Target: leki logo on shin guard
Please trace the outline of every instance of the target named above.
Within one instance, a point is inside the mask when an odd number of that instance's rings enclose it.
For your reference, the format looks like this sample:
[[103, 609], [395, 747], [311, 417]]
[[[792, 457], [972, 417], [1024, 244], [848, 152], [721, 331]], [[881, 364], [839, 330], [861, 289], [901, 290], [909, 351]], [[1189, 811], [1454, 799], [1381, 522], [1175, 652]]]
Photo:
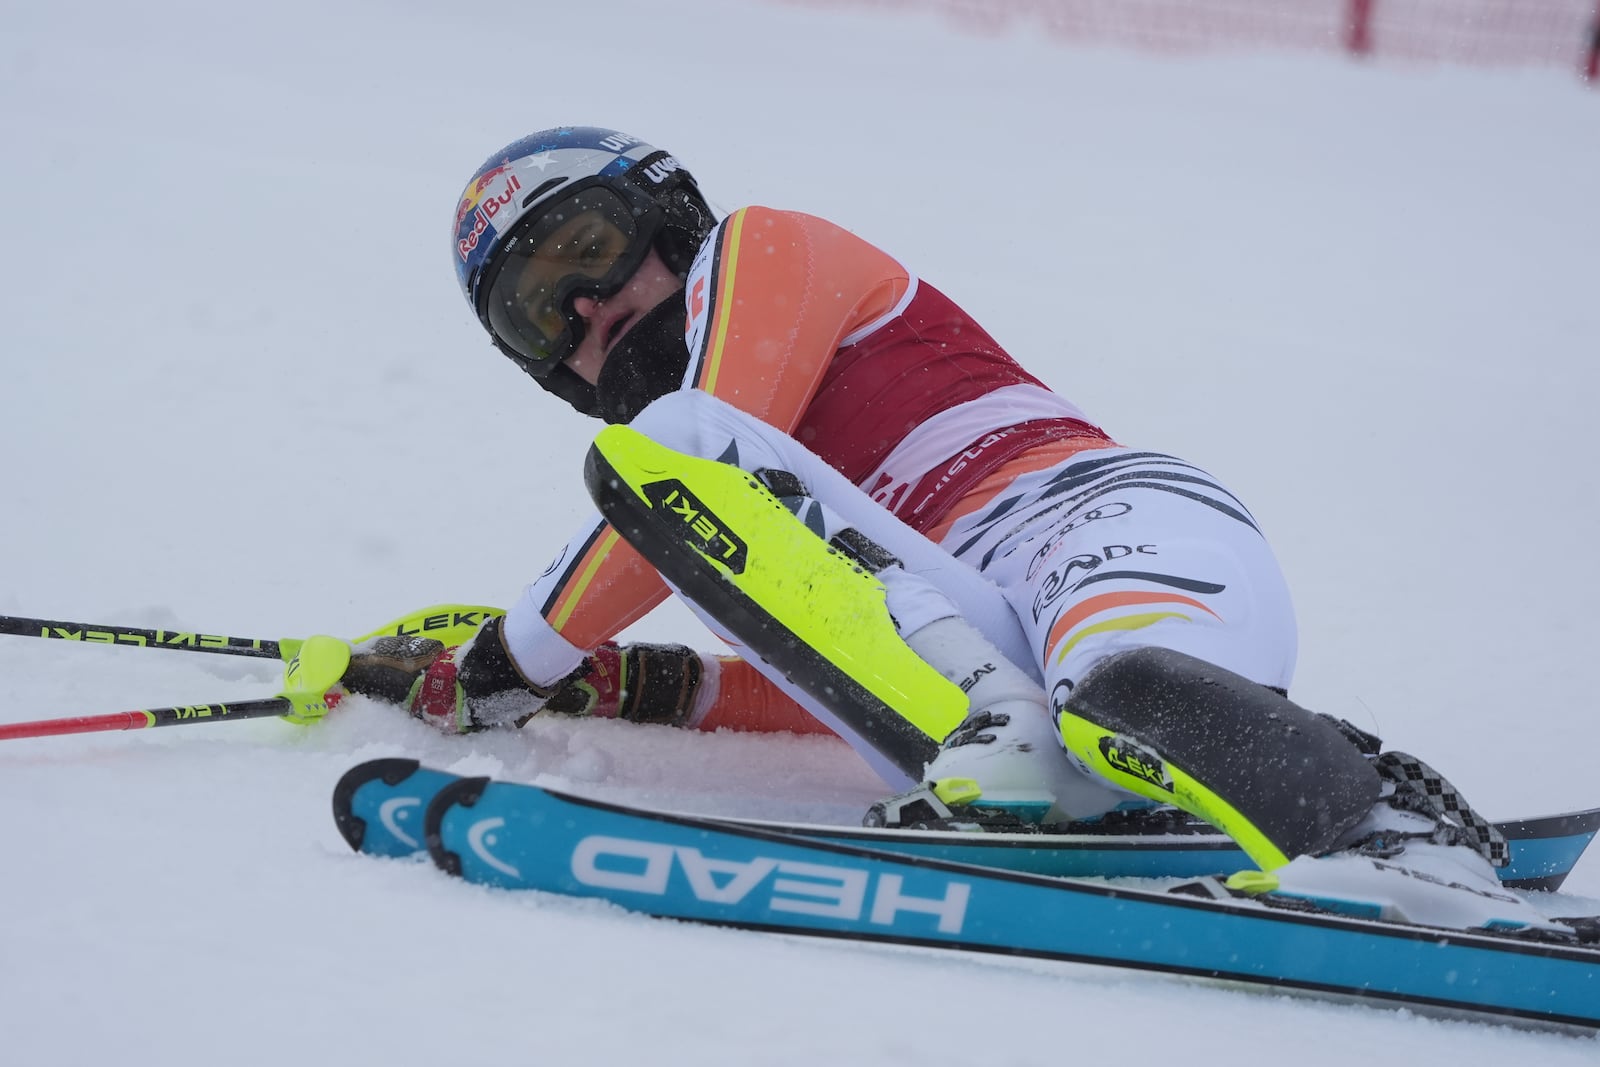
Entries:
[[1098, 744], [1099, 751], [1108, 764], [1122, 772], [1147, 782], [1170, 793], [1174, 791], [1173, 781], [1161, 759], [1128, 738], [1114, 735], [1100, 737]]
[[665, 516], [675, 516], [681, 522], [668, 525], [677, 528], [683, 540], [698, 551], [725, 566], [734, 574], [741, 574], [746, 567], [747, 545], [719, 517], [701, 502], [677, 479], [668, 479], [642, 485], [642, 492], [654, 510]]

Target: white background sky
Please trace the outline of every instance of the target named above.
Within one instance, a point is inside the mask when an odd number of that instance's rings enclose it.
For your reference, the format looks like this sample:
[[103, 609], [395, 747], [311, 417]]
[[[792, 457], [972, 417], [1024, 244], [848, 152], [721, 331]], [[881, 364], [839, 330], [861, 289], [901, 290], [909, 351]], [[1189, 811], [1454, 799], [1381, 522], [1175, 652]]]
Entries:
[[[1494, 818], [1595, 805], [1594, 620], [1600, 517], [1591, 411], [1597, 383], [1600, 97], [1562, 70], [1415, 69], [1311, 55], [1168, 58], [1062, 47], [1024, 28], [976, 38], [936, 19], [703, 0], [461, 8], [434, 0], [228, 7], [182, 0], [64, 6], [3, 1], [0, 25], [0, 612], [260, 636], [353, 635], [432, 601], [509, 603], [586, 513], [578, 462], [594, 427], [554, 404], [487, 346], [451, 279], [446, 236], [460, 186], [484, 157], [529, 130], [565, 122], [616, 126], [674, 150], [723, 209], [759, 202], [826, 215], [885, 247], [970, 309], [1017, 357], [1129, 444], [1175, 452], [1215, 471], [1244, 497], [1277, 546], [1301, 611], [1300, 702], [1356, 721], [1444, 769]], [[1593, 1062], [1594, 1044], [1324, 1006], [1093, 969], [796, 942], [653, 922], [592, 904], [478, 891], [424, 869], [351, 857], [326, 814], [332, 783], [355, 760], [391, 754], [678, 808], [850, 820], [879, 787], [836, 742], [692, 736], [608, 723], [539, 722], [519, 736], [443, 740], [385, 707], [356, 701], [313, 731], [271, 721], [7, 743], [0, 754], [0, 1029], [13, 1063], [428, 1063], [498, 1057], [569, 1064], [1031, 1063], [1154, 1054], [1209, 1065], [1264, 1049], [1313, 1066], [1395, 1054], [1466, 1064]], [[0, 722], [271, 694], [275, 677], [247, 661], [68, 646], [0, 638]], [[635, 634], [706, 641], [684, 611], [667, 608]], [[1600, 898], [1600, 869], [1591, 858], [1570, 885]]]

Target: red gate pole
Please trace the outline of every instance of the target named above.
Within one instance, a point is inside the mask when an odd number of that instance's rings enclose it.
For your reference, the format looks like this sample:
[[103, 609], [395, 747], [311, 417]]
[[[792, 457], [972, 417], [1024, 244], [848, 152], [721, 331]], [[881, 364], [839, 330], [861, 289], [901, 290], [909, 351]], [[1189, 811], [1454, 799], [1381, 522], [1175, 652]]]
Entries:
[[1600, 79], [1600, 0], [1597, 0], [1594, 15], [1592, 19], [1590, 38], [1583, 74], [1586, 81], [1593, 83]]
[[1371, 35], [1371, 18], [1375, 0], [1349, 0], [1348, 6], [1345, 43], [1347, 50], [1353, 54], [1364, 55], [1370, 53], [1372, 44]]

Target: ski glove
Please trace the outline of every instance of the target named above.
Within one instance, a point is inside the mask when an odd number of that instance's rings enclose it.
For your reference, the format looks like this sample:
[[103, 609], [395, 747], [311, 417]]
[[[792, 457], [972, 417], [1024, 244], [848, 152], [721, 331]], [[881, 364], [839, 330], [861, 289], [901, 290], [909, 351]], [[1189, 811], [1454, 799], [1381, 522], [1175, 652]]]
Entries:
[[684, 645], [606, 643], [595, 649], [572, 673], [546, 688], [522, 678], [500, 638], [501, 619], [490, 619], [464, 645], [447, 647], [433, 639], [414, 637], [379, 637], [358, 647], [343, 680], [347, 689], [405, 706], [412, 715], [446, 733], [465, 733], [493, 727], [520, 726], [540, 711], [675, 725], [684, 725], [692, 709], [705, 670], [698, 654]]

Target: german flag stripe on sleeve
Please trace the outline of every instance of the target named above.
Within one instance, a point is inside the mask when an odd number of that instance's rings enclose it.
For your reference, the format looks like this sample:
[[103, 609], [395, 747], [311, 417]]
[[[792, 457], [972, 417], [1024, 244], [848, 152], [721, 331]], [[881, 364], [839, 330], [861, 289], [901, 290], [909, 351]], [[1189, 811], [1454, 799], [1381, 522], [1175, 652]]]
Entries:
[[545, 619], [559, 633], [583, 598], [605, 559], [620, 540], [620, 536], [607, 523], [600, 523], [561, 576], [542, 610]]
[[712, 267], [711, 280], [713, 318], [706, 332], [695, 379], [696, 387], [708, 392], [715, 393], [727, 339], [729, 324], [736, 304], [728, 296], [735, 282], [746, 213], [741, 211], [730, 217], [725, 235], [719, 244]]

